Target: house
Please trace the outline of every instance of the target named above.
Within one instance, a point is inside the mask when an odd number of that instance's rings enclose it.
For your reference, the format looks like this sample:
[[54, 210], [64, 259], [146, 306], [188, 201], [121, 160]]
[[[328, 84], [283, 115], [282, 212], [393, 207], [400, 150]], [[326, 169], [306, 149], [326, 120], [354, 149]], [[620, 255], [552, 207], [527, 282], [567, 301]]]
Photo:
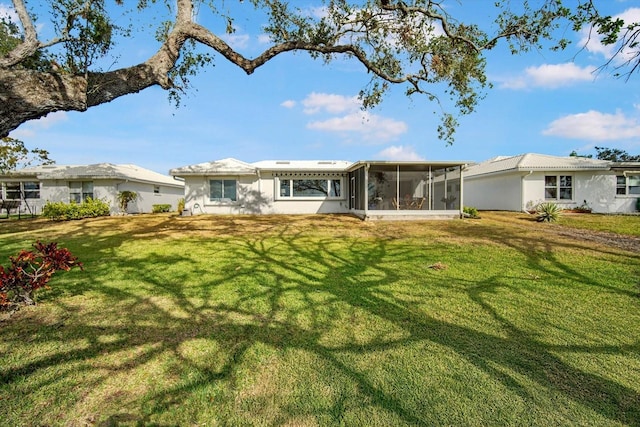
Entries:
[[111, 207], [112, 214], [119, 212], [118, 194], [122, 191], [132, 191], [137, 193], [137, 199], [129, 203], [127, 210], [130, 213], [147, 213], [152, 211], [152, 206], [156, 204], [170, 204], [173, 210], [177, 209], [178, 200], [184, 196], [184, 183], [171, 177], [134, 165], [128, 164], [117, 165], [108, 163], [72, 166], [48, 165], [26, 168], [0, 175], [0, 198], [7, 200], [21, 200], [20, 212], [38, 214], [46, 202], [81, 202], [89, 197], [106, 201]]
[[286, 214], [347, 213], [356, 215], [364, 219], [389, 218], [397, 219], [440, 218], [460, 218], [462, 206], [462, 169], [466, 162], [407, 162], [361, 161], [353, 163], [346, 161], [296, 161], [278, 160], [247, 163], [231, 158], [175, 168], [169, 172], [173, 176], [185, 180], [185, 211], [192, 214]]
[[620, 163], [581, 157], [561, 157], [530, 153], [507, 157], [497, 157], [481, 163], [468, 166], [465, 172], [465, 204], [481, 210], [500, 210], [519, 211], [528, 210], [541, 202], [556, 202], [561, 208], [570, 209], [586, 204], [595, 213], [628, 213], [636, 211], [637, 200], [640, 196], [640, 163]]

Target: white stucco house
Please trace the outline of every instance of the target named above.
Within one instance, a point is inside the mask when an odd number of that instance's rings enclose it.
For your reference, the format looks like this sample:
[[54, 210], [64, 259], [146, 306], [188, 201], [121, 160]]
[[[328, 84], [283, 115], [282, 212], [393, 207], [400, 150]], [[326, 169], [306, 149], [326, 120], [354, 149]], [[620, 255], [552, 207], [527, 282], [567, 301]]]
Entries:
[[637, 200], [640, 196], [640, 163], [620, 163], [580, 157], [561, 157], [530, 153], [507, 157], [498, 157], [476, 164], [468, 166], [464, 172], [465, 178], [465, 204], [481, 210], [499, 210], [520, 211], [527, 210], [540, 202], [551, 201], [566, 209], [576, 208], [586, 203], [595, 213], [630, 213], [636, 211]]
[[171, 170], [170, 175], [185, 180], [185, 213], [190, 214], [301, 214], [324, 213], [350, 213], [365, 219], [387, 218], [392, 219], [445, 218], [459, 218], [462, 210], [462, 169], [466, 162], [403, 162], [365, 161], [353, 162], [336, 160], [324, 161], [299, 161], [277, 160], [248, 163], [230, 158], [180, 167]]
[[177, 209], [178, 200], [184, 196], [184, 183], [171, 177], [132, 164], [119, 164], [102, 163], [89, 165], [48, 165], [26, 168], [0, 175], [0, 198], [4, 200], [21, 200], [20, 211], [24, 213], [39, 214], [47, 201], [56, 202], [80, 202], [89, 197], [106, 201], [111, 207], [112, 213], [119, 213], [118, 193], [122, 191], [133, 191], [137, 193], [137, 199], [128, 205], [127, 213], [150, 213], [154, 204], [170, 204], [173, 210]]

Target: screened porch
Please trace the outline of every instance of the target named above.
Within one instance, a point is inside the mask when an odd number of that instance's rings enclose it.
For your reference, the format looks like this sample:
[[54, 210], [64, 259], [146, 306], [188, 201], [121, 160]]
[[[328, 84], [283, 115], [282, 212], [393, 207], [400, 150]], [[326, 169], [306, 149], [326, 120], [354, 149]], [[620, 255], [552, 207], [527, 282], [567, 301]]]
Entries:
[[352, 167], [349, 174], [349, 207], [352, 212], [365, 218], [404, 217], [458, 217], [462, 210], [462, 169], [466, 163], [446, 162], [359, 162]]

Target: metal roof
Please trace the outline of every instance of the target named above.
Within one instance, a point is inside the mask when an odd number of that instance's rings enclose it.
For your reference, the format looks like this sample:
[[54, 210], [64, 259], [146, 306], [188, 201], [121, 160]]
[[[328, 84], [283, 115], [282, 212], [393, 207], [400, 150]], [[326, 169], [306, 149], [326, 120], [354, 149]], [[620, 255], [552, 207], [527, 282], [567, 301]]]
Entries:
[[261, 170], [276, 171], [325, 171], [340, 172], [345, 171], [348, 166], [351, 165], [352, 162], [340, 160], [267, 160], [253, 163], [252, 165]]
[[40, 180], [77, 180], [84, 179], [88, 180], [103, 179], [112, 179], [125, 180], [167, 185], [177, 187], [183, 187], [184, 183], [173, 178], [132, 164], [124, 164], [98, 163], [100, 164], [82, 165], [45, 165], [21, 169], [6, 175], [14, 177], [34, 177]]
[[257, 175], [257, 169], [252, 165], [233, 158], [224, 159], [175, 168], [170, 170], [170, 175], [177, 176], [202, 175]]
[[607, 161], [581, 157], [569, 156], [565, 157], [545, 155], [532, 153], [528, 153], [509, 157], [502, 156], [490, 159], [484, 162], [469, 166], [465, 172], [465, 178], [482, 175], [513, 172], [530, 171], [535, 170], [542, 171], [546, 170], [551, 171], [603, 170], [609, 170], [611, 166], [611, 162]]

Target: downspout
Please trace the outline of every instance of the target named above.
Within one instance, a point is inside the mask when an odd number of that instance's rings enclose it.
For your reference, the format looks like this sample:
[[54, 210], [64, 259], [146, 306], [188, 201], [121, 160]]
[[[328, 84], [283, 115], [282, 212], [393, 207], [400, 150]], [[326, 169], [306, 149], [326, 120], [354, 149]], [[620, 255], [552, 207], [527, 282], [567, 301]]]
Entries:
[[526, 208], [525, 195], [525, 178], [529, 176], [533, 173], [533, 170], [530, 170], [529, 172], [521, 177], [521, 208], [522, 212], [528, 213]]

